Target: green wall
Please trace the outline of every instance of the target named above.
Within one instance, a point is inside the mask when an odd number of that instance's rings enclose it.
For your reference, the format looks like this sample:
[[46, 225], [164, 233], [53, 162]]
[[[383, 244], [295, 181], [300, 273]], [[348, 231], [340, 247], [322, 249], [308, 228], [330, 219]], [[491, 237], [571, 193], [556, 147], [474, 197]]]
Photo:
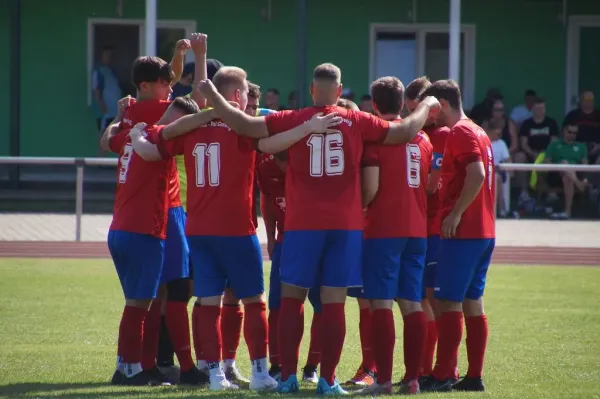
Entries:
[[9, 155], [10, 147], [9, 139], [10, 135], [9, 116], [9, 101], [10, 97], [9, 76], [9, 65], [10, 59], [9, 50], [9, 11], [8, 4], [9, 0], [0, 0], [0, 49], [4, 49], [0, 53], [0, 156], [4, 156]]
[[[95, 156], [98, 138], [92, 113], [87, 104], [87, 18], [116, 18], [116, 0], [56, 0], [53, 7], [47, 7], [47, 0], [22, 0], [23, 8], [22, 58], [21, 147], [22, 155], [39, 156]], [[565, 54], [565, 29], [560, 20], [563, 2], [518, 0], [486, 1], [482, 8], [482, 0], [463, 0], [463, 23], [476, 24], [476, 100], [481, 99], [489, 86], [500, 87], [509, 106], [519, 103], [525, 89], [533, 88], [548, 100], [549, 114], [562, 120], [564, 105]], [[209, 34], [209, 56], [228, 64], [238, 65], [249, 71], [249, 78], [265, 88], [276, 87], [282, 92], [282, 103], [296, 84], [296, 0], [272, 0], [272, 21], [264, 21], [260, 14], [267, 1], [221, 0], [214, 2], [191, 0], [159, 1], [159, 19], [196, 19], [198, 30]], [[411, 23], [412, 0], [381, 0], [370, 2], [339, 0], [309, 0], [308, 79], [312, 68], [319, 63], [329, 61], [342, 66], [344, 83], [360, 96], [368, 87], [369, 26], [371, 22]], [[4, 154], [8, 145], [8, 53], [0, 51], [0, 87], [7, 87], [0, 93], [0, 153]], [[418, 0], [417, 23], [448, 23], [448, 0]], [[569, 14], [600, 14], [600, 3], [583, 0], [569, 0]], [[125, 0], [123, 18], [144, 18], [144, 0]], [[0, 45], [5, 49], [8, 45], [7, 0], [0, 0]]]

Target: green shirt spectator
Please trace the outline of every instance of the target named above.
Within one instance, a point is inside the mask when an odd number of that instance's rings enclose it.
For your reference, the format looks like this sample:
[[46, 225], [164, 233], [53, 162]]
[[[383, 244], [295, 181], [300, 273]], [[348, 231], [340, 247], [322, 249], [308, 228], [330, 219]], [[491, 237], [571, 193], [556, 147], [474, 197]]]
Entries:
[[546, 150], [546, 158], [550, 160], [550, 162], [555, 163], [581, 164], [587, 157], [587, 147], [585, 143], [574, 141], [576, 140], [569, 141], [564, 137], [559, 140], [551, 142]]

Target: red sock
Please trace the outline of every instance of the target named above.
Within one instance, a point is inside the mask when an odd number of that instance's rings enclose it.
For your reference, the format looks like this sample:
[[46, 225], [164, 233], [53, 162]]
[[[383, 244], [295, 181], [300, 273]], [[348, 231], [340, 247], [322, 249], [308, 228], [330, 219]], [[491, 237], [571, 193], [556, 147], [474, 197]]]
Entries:
[[304, 301], [298, 299], [283, 297], [281, 302], [281, 306], [279, 316], [279, 328], [278, 332], [279, 348], [282, 370], [281, 381], [286, 381], [290, 375], [295, 375], [297, 372], [297, 368], [301, 341], [304, 328]]
[[118, 347], [118, 352], [121, 357], [123, 362], [132, 364], [137, 363], [141, 363], [142, 357], [143, 328], [145, 319], [148, 313], [147, 309], [130, 306], [125, 306], [122, 316], [119, 328]]
[[268, 328], [265, 302], [259, 302], [255, 303], [251, 303], [244, 306], [245, 313], [244, 330], [244, 335], [248, 348], [250, 358], [252, 361], [262, 359], [267, 357], [268, 337]]
[[217, 306], [211, 306], [203, 305], [198, 308], [198, 315], [194, 330], [194, 335], [197, 335], [196, 340], [201, 343], [203, 356], [207, 363], [216, 363], [221, 361], [221, 354], [222, 342], [220, 321], [221, 315], [221, 307]]
[[167, 301], [165, 311], [165, 321], [173, 346], [181, 367], [181, 370], [186, 371], [192, 368], [194, 364], [191, 353], [190, 336], [190, 325], [188, 315], [187, 302]]
[[160, 334], [161, 314], [162, 302], [160, 301], [154, 300], [151, 305], [148, 313], [144, 322], [142, 354], [142, 368], [145, 370], [150, 370], [156, 366], [156, 359], [158, 351], [158, 345]]
[[372, 349], [372, 333], [371, 312], [370, 308], [360, 309], [359, 329], [362, 354], [362, 365], [363, 370], [374, 371], [375, 369], [375, 362]]
[[336, 369], [340, 359], [343, 348], [346, 333], [345, 312], [345, 303], [331, 303], [322, 305], [322, 317], [324, 321], [321, 331], [322, 342], [321, 361], [321, 366], [320, 370], [321, 376], [331, 386], [334, 382]]
[[192, 335], [196, 360], [205, 360], [202, 350], [202, 344], [199, 338], [200, 336], [197, 330], [201, 322], [199, 320], [201, 304], [195, 303], [193, 308], [192, 315]]
[[438, 336], [437, 328], [437, 324], [435, 320], [429, 320], [427, 326], [427, 335], [424, 352], [421, 363], [421, 376], [428, 376], [432, 374], [433, 368], [433, 363]]
[[465, 318], [466, 330], [466, 342], [468, 362], [468, 368], [467, 377], [471, 378], [478, 377], [482, 377], [483, 371], [484, 359], [486, 350], [488, 335], [488, 324], [486, 315], [470, 317]]
[[222, 359], [235, 359], [239, 345], [241, 336], [242, 322], [244, 315], [239, 305], [224, 305], [222, 308], [221, 321], [222, 343], [223, 346], [222, 351]]
[[279, 344], [278, 339], [279, 313], [279, 309], [271, 309], [269, 312], [268, 320], [269, 356], [271, 365], [275, 365], [280, 366]]
[[311, 325], [309, 351], [307, 361], [307, 365], [314, 366], [318, 366], [321, 360], [321, 313], [314, 313], [313, 316]]
[[419, 374], [426, 341], [427, 329], [427, 318], [425, 312], [421, 311], [417, 311], [403, 317], [404, 323], [404, 339], [403, 343], [405, 368], [406, 369], [405, 380], [408, 381], [419, 378]]
[[438, 323], [438, 343], [436, 360], [436, 364], [432, 374], [437, 380], [442, 381], [450, 378], [454, 378], [454, 371], [457, 363], [459, 346], [462, 338], [463, 322], [463, 312], [443, 312], [440, 317]]
[[378, 337], [372, 341], [373, 349], [373, 353], [377, 370], [377, 383], [382, 384], [392, 380], [395, 337], [395, 328], [393, 312], [391, 309], [376, 309], [371, 313], [372, 322], [371, 320], [372, 336]]

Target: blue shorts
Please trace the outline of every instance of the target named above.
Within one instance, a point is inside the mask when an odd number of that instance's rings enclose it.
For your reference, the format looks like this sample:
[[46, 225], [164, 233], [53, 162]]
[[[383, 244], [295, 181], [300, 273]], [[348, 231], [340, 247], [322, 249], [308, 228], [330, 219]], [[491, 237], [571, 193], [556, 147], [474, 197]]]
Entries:
[[476, 300], [482, 297], [484, 292], [487, 272], [495, 245], [495, 239], [441, 239], [440, 243], [439, 258], [435, 278], [435, 298], [448, 301], [463, 302], [465, 298]]
[[284, 233], [281, 266], [281, 279], [282, 283], [308, 289], [318, 285], [326, 287], [344, 288], [362, 286], [361, 266], [363, 234], [361, 230], [301, 230], [297, 231], [289, 231]]
[[165, 252], [161, 279], [161, 283], [166, 283], [175, 280], [189, 277], [189, 249], [187, 239], [185, 236], [185, 228], [186, 216], [182, 206], [169, 209], [168, 213], [167, 236], [165, 243]]
[[256, 296], [264, 293], [264, 280], [261, 248], [256, 235], [231, 237], [215, 236], [189, 236], [188, 240], [194, 273], [194, 296], [202, 298], [222, 295], [226, 287], [230, 287], [237, 298], [242, 299]]
[[350, 287], [352, 288], [348, 288], [347, 295], [348, 297], [360, 299], [366, 298], [364, 296], [364, 288], [362, 287]]
[[[275, 242], [273, 249], [270, 275], [269, 294], [268, 301], [269, 309], [279, 309], [281, 305], [281, 291], [280, 268], [282, 245], [280, 242]], [[316, 286], [309, 290], [308, 297], [315, 313], [320, 313], [321, 311], [320, 287]]]
[[440, 241], [441, 240], [439, 235], [434, 236], [427, 237], [427, 251], [425, 261], [425, 269], [423, 278], [423, 282], [424, 288], [433, 288], [435, 285], [435, 271], [437, 266], [438, 260], [438, 256]]
[[161, 278], [165, 247], [165, 240], [149, 235], [122, 231], [110, 230], [108, 234], [108, 246], [126, 299], [152, 299], [156, 297]]
[[384, 238], [380, 239], [366, 239], [364, 243], [363, 271], [364, 291], [364, 297], [368, 299], [392, 299], [397, 298], [411, 301], [420, 302], [422, 298], [422, 283], [427, 245], [427, 240], [423, 238]]

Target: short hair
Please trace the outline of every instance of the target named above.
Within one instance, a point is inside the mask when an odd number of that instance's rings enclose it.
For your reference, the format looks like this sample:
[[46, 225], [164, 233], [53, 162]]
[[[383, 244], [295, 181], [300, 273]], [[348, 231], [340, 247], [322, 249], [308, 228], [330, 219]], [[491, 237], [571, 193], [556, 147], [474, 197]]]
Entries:
[[133, 64], [131, 77], [133, 85], [139, 90], [142, 82], [147, 82], [153, 83], [160, 81], [171, 83], [175, 77], [170, 65], [164, 60], [158, 57], [150, 56], [141, 56], [136, 59]]
[[459, 110], [462, 106], [462, 100], [459, 86], [456, 81], [449, 79], [447, 80], [439, 80], [432, 83], [428, 88], [424, 90], [420, 97], [421, 100], [428, 96], [433, 96], [440, 100], [446, 100], [452, 109]]
[[280, 94], [279, 90], [275, 88], [269, 88], [267, 91], [267, 93], [275, 94], [275, 95], [279, 96]]
[[260, 88], [260, 86], [249, 81], [248, 80], [248, 84], [249, 90], [248, 97], [255, 99], [260, 99], [261, 95]]
[[356, 111], [360, 111], [360, 109], [357, 104], [350, 100], [341, 98], [337, 100], [337, 106], [338, 106], [351, 110]]
[[427, 76], [422, 76], [417, 78], [410, 82], [406, 88], [405, 92], [405, 96], [407, 100], [419, 100], [420, 97], [424, 90], [428, 88], [431, 84], [431, 83]]
[[319, 80], [338, 83], [341, 83], [341, 72], [340, 68], [331, 63], [324, 63], [319, 65], [314, 69], [313, 76], [313, 80]]
[[368, 94], [366, 94], [361, 97], [361, 101], [370, 101], [372, 100], [372, 96]]
[[220, 68], [213, 78], [212, 82], [213, 82], [217, 90], [221, 93], [225, 92], [230, 86], [236, 85], [240, 86], [243, 85], [247, 78], [246, 72], [242, 69], [238, 67], [230, 66], [226, 66], [221, 68]]
[[533, 105], [540, 104], [545, 104], [546, 102], [546, 100], [545, 99], [540, 97], [536, 97], [533, 102], [535, 104]]
[[374, 81], [371, 85], [371, 95], [373, 99], [373, 102], [380, 114], [398, 114], [401, 112], [404, 98], [404, 87], [401, 81], [395, 77], [383, 77]]
[[525, 91], [525, 97], [536, 97], [537, 95], [536, 91], [532, 89], [529, 89]]
[[198, 113], [201, 111], [197, 103], [190, 97], [185, 96], [175, 98], [172, 102], [172, 106], [176, 108], [182, 112], [186, 115]]

